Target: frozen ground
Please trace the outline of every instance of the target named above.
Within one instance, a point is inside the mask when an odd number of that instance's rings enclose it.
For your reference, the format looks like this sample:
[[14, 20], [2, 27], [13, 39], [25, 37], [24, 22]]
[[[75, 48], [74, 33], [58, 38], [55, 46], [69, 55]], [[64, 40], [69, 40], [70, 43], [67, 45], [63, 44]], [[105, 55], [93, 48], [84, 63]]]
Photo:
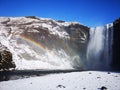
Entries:
[[[0, 82], [0, 90], [120, 90], [120, 73], [110, 72], [91, 71], [86, 71], [82, 72], [76, 72], [68, 73], [54, 74], [42, 76], [37, 77], [33, 77], [29, 78], [16, 80], [4, 81]], [[108, 89], [101, 89], [105, 87]]]

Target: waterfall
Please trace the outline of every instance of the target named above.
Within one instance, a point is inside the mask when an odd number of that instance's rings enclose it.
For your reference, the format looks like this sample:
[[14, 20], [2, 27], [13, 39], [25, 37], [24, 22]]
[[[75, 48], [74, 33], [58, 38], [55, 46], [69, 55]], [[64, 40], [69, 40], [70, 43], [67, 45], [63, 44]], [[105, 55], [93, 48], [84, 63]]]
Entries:
[[89, 43], [87, 49], [87, 62], [86, 60], [87, 68], [90, 69], [109, 69], [110, 67], [110, 65], [112, 57], [112, 49], [113, 29], [112, 30], [113, 26], [112, 24], [108, 24], [105, 26], [101, 26], [93, 28], [90, 29], [90, 38]]

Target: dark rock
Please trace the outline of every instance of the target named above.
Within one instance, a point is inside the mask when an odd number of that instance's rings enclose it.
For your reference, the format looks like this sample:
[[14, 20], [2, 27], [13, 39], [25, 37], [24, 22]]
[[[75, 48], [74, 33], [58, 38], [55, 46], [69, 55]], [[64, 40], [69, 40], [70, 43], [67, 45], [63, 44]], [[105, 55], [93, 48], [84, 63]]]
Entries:
[[85, 89], [87, 88], [82, 88]]
[[39, 21], [39, 18], [35, 16], [24, 16], [27, 18], [38, 19]]
[[112, 56], [113, 60], [112, 58], [112, 64], [113, 68], [120, 70], [120, 18], [118, 19], [117, 20], [113, 22], [113, 30], [114, 28], [113, 33], [113, 58]]
[[90, 71], [89, 74], [92, 74]]
[[110, 74], [110, 72], [107, 73]]
[[115, 76], [113, 77], [117, 77], [119, 76]]
[[[1, 50], [0, 51], [0, 70], [9, 70], [11, 68], [15, 68], [15, 65], [13, 61], [12, 60], [12, 54], [5, 46], [1, 45], [0, 46]], [[0, 42], [0, 44], [1, 44], [1, 43]]]
[[104, 85], [103, 87], [102, 85], [101, 90], [107, 90], [107, 89]]
[[36, 74], [36, 76], [41, 76], [38, 74]]
[[66, 88], [66, 87], [62, 85], [58, 85], [57, 88]]
[[62, 23], [66, 22], [62, 20], [57, 20], [57, 22]]
[[96, 78], [100, 78], [102, 77], [98, 77]]

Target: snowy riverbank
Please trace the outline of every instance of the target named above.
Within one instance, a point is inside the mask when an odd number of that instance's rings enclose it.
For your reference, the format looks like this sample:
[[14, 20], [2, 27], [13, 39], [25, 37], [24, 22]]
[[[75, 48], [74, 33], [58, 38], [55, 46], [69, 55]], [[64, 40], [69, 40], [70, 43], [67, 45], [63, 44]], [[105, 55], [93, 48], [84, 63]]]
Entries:
[[8, 81], [4, 81], [0, 82], [0, 90], [101, 90], [102, 86], [103, 88], [106, 87], [107, 89], [108, 90], [119, 90], [120, 88], [120, 73], [108, 72], [92, 71], [86, 71], [82, 72], [78, 72], [66, 73], [56, 74], [44, 75], [46, 76], [33, 77], [24, 79], [12, 80]]

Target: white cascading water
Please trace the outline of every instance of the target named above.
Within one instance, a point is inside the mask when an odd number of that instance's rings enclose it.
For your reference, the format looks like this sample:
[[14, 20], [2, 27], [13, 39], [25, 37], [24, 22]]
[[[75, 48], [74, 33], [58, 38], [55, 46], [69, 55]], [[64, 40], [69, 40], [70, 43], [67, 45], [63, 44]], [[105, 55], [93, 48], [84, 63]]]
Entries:
[[101, 26], [93, 28], [90, 29], [90, 39], [87, 50], [87, 68], [90, 69], [110, 69], [110, 65], [112, 57], [112, 46], [113, 32], [113, 28], [112, 30], [113, 25], [112, 24], [108, 24], [105, 26]]

